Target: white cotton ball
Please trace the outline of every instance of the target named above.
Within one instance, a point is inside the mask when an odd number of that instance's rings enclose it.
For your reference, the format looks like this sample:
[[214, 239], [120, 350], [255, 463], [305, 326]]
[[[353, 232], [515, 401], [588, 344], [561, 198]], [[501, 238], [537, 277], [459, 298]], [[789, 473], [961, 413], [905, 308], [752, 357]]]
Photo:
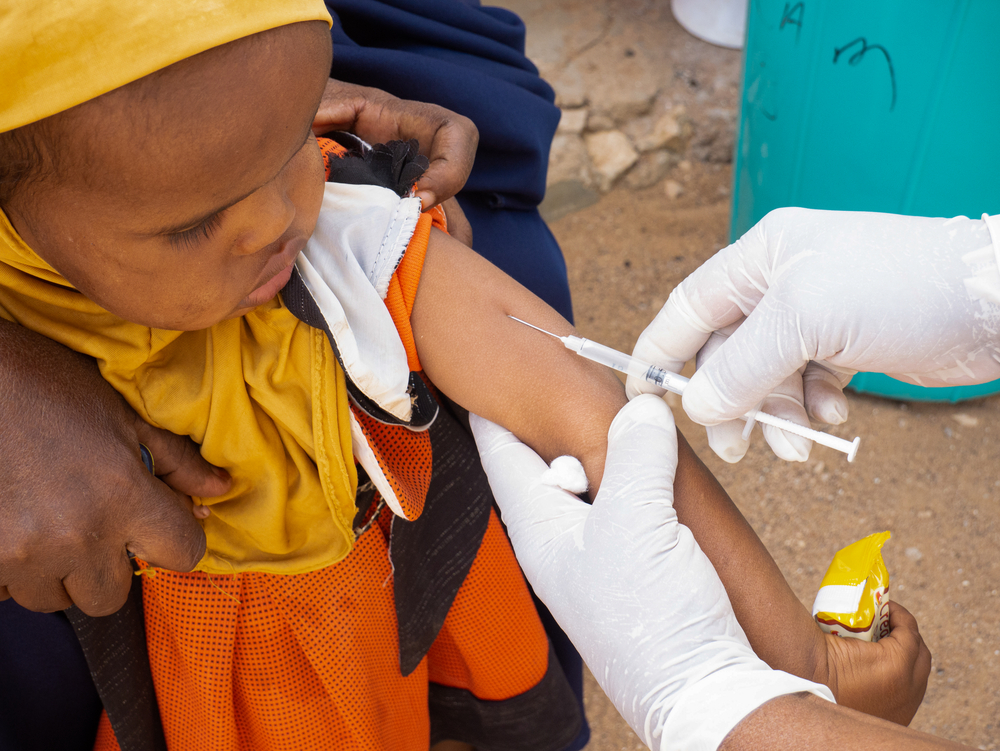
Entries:
[[587, 491], [589, 484], [583, 467], [579, 460], [572, 456], [560, 456], [552, 461], [549, 469], [542, 475], [541, 480], [545, 484], [558, 487], [569, 492], [577, 494]]

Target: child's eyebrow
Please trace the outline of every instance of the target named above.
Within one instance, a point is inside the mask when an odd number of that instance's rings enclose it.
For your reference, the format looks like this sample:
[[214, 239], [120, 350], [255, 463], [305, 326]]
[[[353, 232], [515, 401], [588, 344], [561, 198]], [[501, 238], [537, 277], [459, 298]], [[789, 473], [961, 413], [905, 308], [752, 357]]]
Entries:
[[306, 134], [303, 140], [272, 178], [237, 198], [204, 214], [197, 218], [170, 226], [157, 229], [150, 234], [156, 236], [178, 234], [202, 225], [231, 207], [241, 202], [272, 180], [285, 169], [288, 163], [292, 161], [312, 134], [311, 121], [306, 129]]

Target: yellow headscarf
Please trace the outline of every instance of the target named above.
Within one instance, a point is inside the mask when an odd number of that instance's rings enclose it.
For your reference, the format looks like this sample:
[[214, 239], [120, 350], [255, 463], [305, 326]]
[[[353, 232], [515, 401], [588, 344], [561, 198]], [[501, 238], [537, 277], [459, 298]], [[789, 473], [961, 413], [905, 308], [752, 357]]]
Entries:
[[198, 53], [259, 32], [297, 22], [319, 20], [333, 24], [323, 0], [60, 0], [51, 3], [38, 0], [0, 0], [0, 132], [11, 130], [68, 109]]
[[[0, 211], [0, 315], [96, 359], [105, 378], [148, 423], [195, 439], [207, 461], [231, 471], [235, 485], [228, 495], [203, 501], [213, 512], [204, 523], [209, 549], [197, 569], [217, 574], [249, 570], [288, 574], [315, 570], [342, 559], [350, 550], [357, 478], [352, 456], [349, 410], [343, 374], [323, 333], [300, 322], [276, 299], [244, 316], [195, 333], [151, 329], [118, 318], [83, 296], [28, 247]], [[60, 112], [199, 52], [257, 32], [300, 21], [331, 19], [323, 3], [316, 0], [65, 0], [55, 3], [0, 0], [0, 133]]]

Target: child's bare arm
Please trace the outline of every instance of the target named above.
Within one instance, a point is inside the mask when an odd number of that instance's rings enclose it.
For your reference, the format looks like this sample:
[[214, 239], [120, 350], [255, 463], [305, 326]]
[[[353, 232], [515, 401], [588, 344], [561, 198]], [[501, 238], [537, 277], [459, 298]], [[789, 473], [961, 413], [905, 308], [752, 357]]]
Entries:
[[[571, 353], [558, 342], [507, 318], [509, 313], [560, 335], [572, 332], [572, 326], [540, 300], [468, 248], [437, 231], [431, 239], [412, 317], [418, 353], [426, 373], [437, 386], [462, 406], [509, 429], [548, 461], [564, 453], [579, 457], [595, 491], [603, 473], [608, 427], [625, 400], [622, 384], [609, 370]], [[831, 678], [825, 637], [791, 590], [762, 543], [719, 484], [681, 437], [674, 500], [679, 520], [690, 528], [720, 575], [754, 650], [772, 667], [825, 683]], [[891, 680], [903, 683], [914, 655], [907, 653], [885, 671]], [[923, 693], [918, 681], [904, 692], [916, 700], [904, 702], [912, 715]], [[893, 658], [874, 644], [873, 660]], [[897, 708], [889, 713], [895, 719], [902, 719]], [[869, 702], [867, 709], [886, 714]]]
[[509, 429], [547, 460], [570, 453], [582, 461], [595, 491], [603, 472], [607, 432], [610, 422], [626, 400], [622, 384], [613, 373], [566, 350], [559, 342], [507, 318], [508, 313], [561, 335], [574, 331], [569, 323], [537, 297], [474, 252], [441, 232], [433, 231], [411, 320], [421, 365], [436, 386], [463, 407]]
[[770, 666], [830, 686], [840, 704], [903, 724], [909, 723], [923, 700], [932, 657], [920, 636], [915, 618], [896, 603], [890, 615], [891, 635], [876, 644], [824, 634], [790, 588], [767, 549], [712, 474], [679, 433], [677, 469], [674, 488], [674, 505], [679, 521], [689, 527], [724, 583], [735, 613], [755, 651]]

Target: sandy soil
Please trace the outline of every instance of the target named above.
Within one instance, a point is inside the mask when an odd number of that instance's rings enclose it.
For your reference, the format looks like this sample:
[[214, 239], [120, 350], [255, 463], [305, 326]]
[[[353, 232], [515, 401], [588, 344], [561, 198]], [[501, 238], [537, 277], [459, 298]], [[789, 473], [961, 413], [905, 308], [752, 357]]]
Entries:
[[[891, 576], [891, 595], [914, 613], [934, 658], [926, 698], [911, 726], [983, 749], [1000, 748], [1000, 401], [997, 397], [956, 405], [905, 404], [851, 394], [851, 420], [833, 432], [846, 437], [862, 436], [862, 448], [855, 463], [848, 464], [842, 455], [818, 446], [805, 464], [789, 464], [772, 457], [759, 438], [743, 462], [728, 466], [708, 450], [703, 431], [676, 409], [677, 422], [755, 528], [803, 603], [809, 606], [834, 551], [872, 532], [889, 529], [894, 536], [883, 551]], [[693, 159], [688, 170], [676, 168], [669, 175], [686, 189], [678, 199], [667, 200], [662, 183], [638, 192], [617, 187], [586, 210], [563, 217], [551, 224], [568, 261], [578, 326], [583, 335], [627, 351], [677, 283], [727, 242], [731, 166]], [[665, 89], [684, 85], [689, 107], [732, 106], [732, 76], [738, 73], [739, 54], [713, 48], [685, 36], [670, 16], [667, 3], [508, 0], [505, 4], [526, 17], [531, 55], [533, 38], [547, 43], [578, 20], [605, 13], [605, 30], [626, 43], [651, 47], [650, 58], [661, 67]], [[588, 710], [593, 730], [592, 751], [643, 748], [591, 678], [588, 685]], [[690, 71], [716, 82], [706, 97], [690, 97]], [[550, 46], [538, 54], [551, 70], [556, 64]], [[665, 39], [660, 50], [648, 40]]]

